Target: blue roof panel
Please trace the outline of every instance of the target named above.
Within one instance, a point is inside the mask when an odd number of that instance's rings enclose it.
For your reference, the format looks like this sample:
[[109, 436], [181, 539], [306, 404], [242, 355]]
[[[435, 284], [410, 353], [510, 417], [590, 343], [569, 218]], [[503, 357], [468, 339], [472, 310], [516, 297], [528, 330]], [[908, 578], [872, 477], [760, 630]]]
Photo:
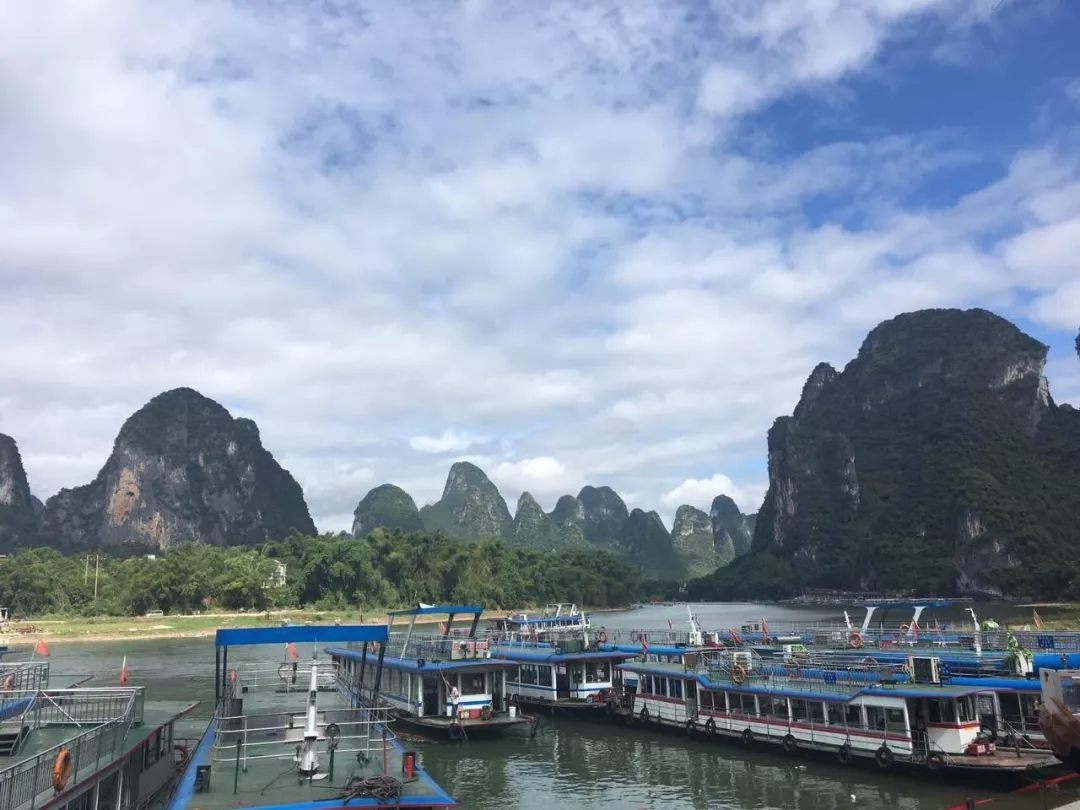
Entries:
[[412, 608], [388, 612], [387, 616], [410, 616], [435, 615], [466, 614], [479, 615], [483, 613], [484, 608], [479, 606], [450, 605], [452, 606], [429, 606]]
[[294, 625], [281, 627], [243, 628], [221, 628], [216, 631], [215, 642], [216, 647], [244, 646], [310, 642], [314, 643], [347, 642], [385, 642], [389, 637], [387, 625]]

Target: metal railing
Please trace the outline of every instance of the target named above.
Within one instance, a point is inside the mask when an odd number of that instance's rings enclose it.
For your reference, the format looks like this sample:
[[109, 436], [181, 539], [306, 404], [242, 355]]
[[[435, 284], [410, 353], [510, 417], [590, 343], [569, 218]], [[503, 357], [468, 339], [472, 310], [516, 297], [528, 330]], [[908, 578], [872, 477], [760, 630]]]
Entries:
[[[89, 690], [52, 690], [31, 695], [31, 703], [22, 716], [24, 724], [34, 729], [50, 726], [73, 726], [86, 729], [64, 741], [0, 771], [0, 810], [15, 810], [24, 806], [35, 807], [39, 797], [53, 795], [53, 769], [61, 753], [66, 751], [71, 763], [70, 784], [74, 784], [120, 756], [124, 751], [124, 739], [131, 727], [142, 721], [143, 691], [142, 687], [129, 689]], [[83, 691], [100, 693], [80, 700]]]
[[0, 662], [0, 680], [4, 693], [15, 692], [36, 692], [48, 687], [49, 681], [49, 661], [23, 661], [21, 662]]
[[[278, 691], [307, 691], [310, 685], [312, 663], [308, 661], [284, 662], [277, 665], [255, 664], [243, 664], [233, 669], [230, 674], [230, 679], [247, 690], [260, 692], [269, 690]], [[332, 690], [335, 686], [338, 665], [329, 659], [319, 659], [317, 663], [317, 688], [321, 690]]]

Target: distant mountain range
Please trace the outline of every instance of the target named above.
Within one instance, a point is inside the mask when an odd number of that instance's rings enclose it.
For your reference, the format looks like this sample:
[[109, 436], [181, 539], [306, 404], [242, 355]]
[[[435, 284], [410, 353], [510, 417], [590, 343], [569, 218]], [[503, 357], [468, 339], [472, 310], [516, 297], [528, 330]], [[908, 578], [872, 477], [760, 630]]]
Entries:
[[439, 531], [451, 537], [466, 539], [501, 538], [514, 545], [545, 550], [568, 548], [597, 548], [609, 550], [631, 563], [641, 566], [648, 575], [668, 579], [681, 579], [703, 575], [749, 551], [755, 517], [741, 514], [735, 503], [725, 494], [714, 498], [710, 515], [689, 505], [679, 506], [671, 533], [655, 511], [631, 510], [612, 488], [586, 486], [576, 495], [563, 495], [550, 513], [545, 513], [530, 493], [521, 493], [513, 516], [500, 492], [478, 465], [459, 461], [451, 466], [441, 499], [419, 509], [411, 495], [393, 484], [384, 484], [371, 490], [360, 502], [354, 513], [353, 535], [361, 538], [380, 528], [392, 531]]

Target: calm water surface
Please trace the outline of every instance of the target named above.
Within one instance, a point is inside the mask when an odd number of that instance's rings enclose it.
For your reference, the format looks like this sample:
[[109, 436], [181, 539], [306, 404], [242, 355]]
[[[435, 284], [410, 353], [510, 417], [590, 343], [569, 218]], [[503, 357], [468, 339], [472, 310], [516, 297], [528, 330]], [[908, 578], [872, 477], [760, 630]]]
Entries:
[[[605, 810], [849, 810], [942, 810], [969, 797], [992, 796], [974, 789], [934, 785], [916, 779], [887, 776], [826, 763], [804, 762], [728, 746], [629, 729], [567, 720], [551, 722], [533, 739], [510, 737], [495, 741], [458, 744], [416, 743], [424, 767], [470, 810], [569, 810], [573, 808], [601, 808]], [[52, 643], [52, 685], [64, 686], [89, 672], [97, 673], [96, 683], [104, 684], [118, 678], [122, 657], [127, 654], [132, 683], [147, 686], [150, 698], [202, 700], [201, 717], [209, 717], [213, 702], [213, 643], [210, 638], [99, 643]], [[765, 616], [771, 620], [808, 620], [838, 616], [839, 610], [727, 604], [692, 606], [704, 627], [726, 627]], [[629, 612], [597, 614], [593, 624], [610, 628], [665, 628], [668, 616], [677, 627], [685, 627], [686, 607], [650, 607]], [[1066, 786], [1045, 796], [1004, 797], [986, 806], [989, 810], [1032, 810], [1055, 807], [1080, 796]], [[251, 649], [230, 649], [230, 662], [256, 659]]]

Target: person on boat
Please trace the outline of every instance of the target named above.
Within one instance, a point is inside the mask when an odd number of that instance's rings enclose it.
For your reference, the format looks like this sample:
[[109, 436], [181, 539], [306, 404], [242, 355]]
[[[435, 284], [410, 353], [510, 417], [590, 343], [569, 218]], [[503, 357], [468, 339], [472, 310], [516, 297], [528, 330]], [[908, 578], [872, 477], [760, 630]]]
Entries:
[[460, 698], [460, 693], [457, 686], [451, 686], [450, 699], [452, 710], [452, 718], [458, 718], [458, 705]]
[[1056, 697], [1052, 699], [1057, 709], [1044, 706], [1040, 709], [1039, 725], [1054, 754], [1075, 771], [1080, 772], [1080, 718], [1072, 714], [1063, 701]]

